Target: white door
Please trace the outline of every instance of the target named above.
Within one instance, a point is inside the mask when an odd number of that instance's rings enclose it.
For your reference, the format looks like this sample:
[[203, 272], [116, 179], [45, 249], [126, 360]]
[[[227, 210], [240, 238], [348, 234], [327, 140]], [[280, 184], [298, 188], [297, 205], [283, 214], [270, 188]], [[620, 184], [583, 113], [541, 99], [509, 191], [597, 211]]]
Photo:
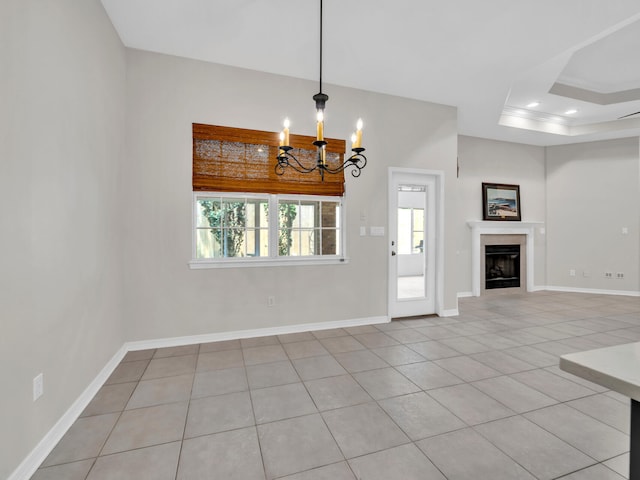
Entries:
[[389, 314], [391, 318], [430, 314], [436, 313], [436, 224], [436, 179], [434, 175], [390, 169], [389, 181]]

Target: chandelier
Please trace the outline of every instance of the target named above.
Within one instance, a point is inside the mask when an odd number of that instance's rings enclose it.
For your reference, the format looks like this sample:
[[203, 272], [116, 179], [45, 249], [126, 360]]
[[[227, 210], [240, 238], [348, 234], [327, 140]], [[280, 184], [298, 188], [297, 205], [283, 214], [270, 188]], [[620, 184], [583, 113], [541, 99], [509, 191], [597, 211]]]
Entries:
[[289, 131], [290, 123], [287, 117], [284, 122], [284, 129], [280, 134], [279, 148], [275, 170], [276, 174], [283, 175], [288, 167], [300, 173], [310, 173], [317, 170], [323, 182], [325, 173], [336, 174], [341, 172], [348, 168], [353, 167], [351, 173], [353, 177], [359, 177], [362, 169], [366, 166], [367, 160], [363, 153], [365, 149], [361, 147], [362, 137], [362, 120], [358, 119], [355, 132], [351, 137], [353, 154], [340, 165], [331, 168], [326, 161], [326, 150], [327, 142], [324, 138], [324, 113], [325, 105], [329, 98], [322, 90], [322, 49], [323, 15], [322, 0], [320, 0], [320, 47], [319, 92], [312, 97], [316, 105], [317, 117], [316, 139], [313, 143], [317, 151], [315, 164], [306, 165], [300, 161], [293, 155], [289, 140]]

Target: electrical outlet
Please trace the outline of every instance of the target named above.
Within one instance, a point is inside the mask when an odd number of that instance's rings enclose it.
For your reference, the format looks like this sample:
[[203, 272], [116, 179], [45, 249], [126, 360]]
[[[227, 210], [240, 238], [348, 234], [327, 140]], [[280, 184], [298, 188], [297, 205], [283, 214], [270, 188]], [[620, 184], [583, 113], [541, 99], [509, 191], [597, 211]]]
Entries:
[[619, 279], [624, 279], [624, 273], [622, 272], [617, 272], [616, 274], [616, 278]]
[[43, 375], [44, 374], [40, 373], [33, 380], [33, 401], [35, 401], [42, 396], [44, 391], [43, 380]]
[[587, 278], [590, 277], [590, 272], [588, 270], [584, 270], [582, 274], [583, 276], [583, 277]]
[[275, 306], [276, 303], [275, 296], [268, 296], [267, 303], [268, 306], [271, 307]]
[[604, 276], [609, 279], [613, 278], [613, 273], [611, 272], [605, 272]]
[[574, 269], [570, 269], [569, 271], [569, 275], [572, 276], [576, 276], [576, 270]]

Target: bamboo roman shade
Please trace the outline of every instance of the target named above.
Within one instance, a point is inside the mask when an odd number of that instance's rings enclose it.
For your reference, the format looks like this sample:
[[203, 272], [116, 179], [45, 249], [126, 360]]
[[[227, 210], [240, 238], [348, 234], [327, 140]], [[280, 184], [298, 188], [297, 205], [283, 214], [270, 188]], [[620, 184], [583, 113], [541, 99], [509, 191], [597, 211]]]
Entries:
[[[340, 196], [344, 194], [344, 173], [326, 175], [323, 183], [318, 172], [300, 174], [289, 167], [282, 177], [275, 173], [276, 158], [278, 154], [279, 137], [277, 133], [193, 123], [193, 171], [192, 182], [194, 191], [219, 191], [282, 194], [302, 194]], [[290, 141], [295, 157], [308, 164], [314, 164], [317, 153], [313, 145], [314, 137], [297, 135], [290, 135]], [[328, 139], [326, 158], [328, 166], [335, 167], [342, 164], [346, 145], [344, 140]]]

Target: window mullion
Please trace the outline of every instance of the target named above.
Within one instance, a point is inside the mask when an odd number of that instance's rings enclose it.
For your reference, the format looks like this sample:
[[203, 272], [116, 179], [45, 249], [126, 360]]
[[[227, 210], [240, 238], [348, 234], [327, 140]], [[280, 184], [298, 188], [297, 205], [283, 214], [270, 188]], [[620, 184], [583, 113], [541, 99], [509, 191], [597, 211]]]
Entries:
[[[319, 238], [317, 240], [319, 248], [318, 253], [320, 255], [322, 255], [324, 251], [323, 241], [324, 231], [323, 226], [324, 228], [323, 221], [323, 200], [318, 203], [319, 207], [318, 214], [318, 227], [313, 230], [317, 230], [317, 234]], [[315, 237], [316, 232], [314, 232]]]
[[268, 231], [269, 239], [269, 257], [274, 258], [278, 258], [278, 231], [279, 227], [278, 222], [278, 196], [273, 194], [269, 196], [269, 208], [268, 223], [269, 227]]

